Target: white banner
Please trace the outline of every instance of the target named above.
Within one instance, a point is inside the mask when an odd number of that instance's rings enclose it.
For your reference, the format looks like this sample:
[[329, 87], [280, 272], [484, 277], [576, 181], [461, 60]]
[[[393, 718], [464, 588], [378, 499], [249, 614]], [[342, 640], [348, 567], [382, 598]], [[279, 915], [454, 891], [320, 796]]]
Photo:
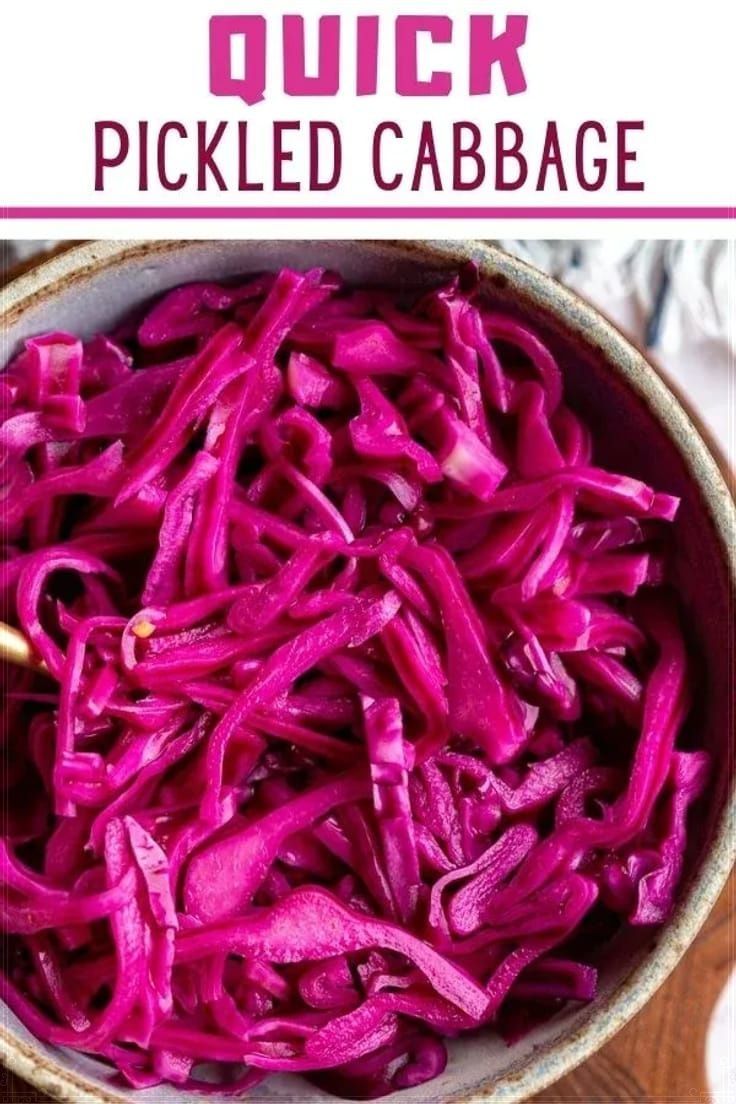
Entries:
[[[92, 215], [115, 224], [124, 215], [141, 214], [135, 224], [161, 219], [222, 218], [250, 233], [243, 219], [274, 219], [287, 234], [338, 219], [333, 236], [348, 226], [393, 233], [406, 220], [472, 237], [501, 220], [505, 230], [536, 236], [561, 219], [634, 217], [663, 230], [685, 218], [702, 224], [700, 233], [722, 235], [736, 203], [736, 141], [733, 114], [733, 4], [703, 0], [697, 5], [659, 0], [517, 0], [516, 4], [436, 0], [359, 0], [349, 3], [230, 0], [130, 0], [122, 5], [81, 0], [9, 0], [0, 7], [0, 202], [25, 231], [38, 217], [74, 228]], [[282, 220], [299, 220], [290, 231]]]

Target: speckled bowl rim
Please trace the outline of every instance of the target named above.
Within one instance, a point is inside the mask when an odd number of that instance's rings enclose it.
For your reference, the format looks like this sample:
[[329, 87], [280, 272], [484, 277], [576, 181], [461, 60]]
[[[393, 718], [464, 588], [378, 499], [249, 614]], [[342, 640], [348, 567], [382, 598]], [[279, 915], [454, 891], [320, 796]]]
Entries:
[[[733, 655], [733, 619], [736, 584], [736, 507], [733, 476], [729, 474], [713, 440], [706, 444], [696, 426], [698, 419], [681, 395], [676, 398], [658, 370], [597, 310], [555, 280], [495, 246], [473, 241], [375, 241], [358, 241], [355, 248], [395, 253], [398, 258], [422, 261], [442, 267], [474, 260], [489, 286], [512, 286], [525, 306], [555, 318], [560, 330], [605, 360], [648, 409], [677, 450], [700, 493], [702, 505], [713, 527], [731, 583], [731, 630], [728, 645]], [[441, 1104], [516, 1104], [552, 1085], [603, 1046], [644, 1006], [673, 970], [701, 928], [727, 881], [736, 858], [736, 782], [714, 829], [711, 847], [693, 877], [670, 922], [661, 931], [657, 948], [632, 970], [613, 992], [592, 1005], [589, 1018], [566, 1037], [540, 1045], [521, 1069], [485, 1079], [472, 1089], [448, 1096]], [[8, 326], [43, 299], [142, 255], [158, 255], [213, 243], [204, 241], [130, 241], [88, 241], [59, 255], [17, 279], [0, 292], [0, 339]], [[127, 1104], [130, 1099], [98, 1086], [21, 1041], [0, 1024], [0, 1061], [14, 1073], [55, 1099], [73, 1104]]]

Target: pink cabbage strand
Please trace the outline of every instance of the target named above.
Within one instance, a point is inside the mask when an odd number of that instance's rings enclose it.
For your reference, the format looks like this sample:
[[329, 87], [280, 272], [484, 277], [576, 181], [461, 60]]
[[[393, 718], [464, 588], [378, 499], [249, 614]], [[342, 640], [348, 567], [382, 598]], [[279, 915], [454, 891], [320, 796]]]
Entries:
[[429, 1082], [446, 1068], [448, 1039], [479, 1028], [512, 1040], [568, 1003], [594, 1000], [601, 953], [612, 932], [666, 921], [687, 862], [690, 827], [709, 777], [709, 759], [688, 723], [693, 676], [666, 545], [677, 540], [677, 499], [631, 474], [607, 470], [604, 451], [565, 400], [565, 368], [531, 320], [489, 308], [472, 269], [416, 301], [386, 289], [351, 289], [333, 273], [270, 273], [229, 285], [201, 282], [173, 289], [111, 335], [44, 334], [26, 341], [0, 379], [0, 587], [3, 618], [27, 634], [40, 669], [5, 672], [0, 725], [4, 763], [0, 861], [3, 1000], [39, 1039], [94, 1055], [133, 1087], [210, 1091], [213, 1062], [225, 1091], [245, 1093], [273, 1071], [300, 1072], [331, 1093], [364, 1100]]

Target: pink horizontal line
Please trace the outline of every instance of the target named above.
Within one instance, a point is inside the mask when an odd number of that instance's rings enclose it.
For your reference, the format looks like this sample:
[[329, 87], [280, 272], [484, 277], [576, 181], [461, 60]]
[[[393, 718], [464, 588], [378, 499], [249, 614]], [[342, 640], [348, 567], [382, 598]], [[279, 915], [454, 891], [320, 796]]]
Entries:
[[132, 206], [68, 207], [19, 206], [0, 208], [0, 218], [19, 219], [248, 219], [563, 219], [736, 219], [736, 207], [634, 206], [583, 207], [565, 206], [531, 207], [370, 207], [338, 207], [190, 206]]

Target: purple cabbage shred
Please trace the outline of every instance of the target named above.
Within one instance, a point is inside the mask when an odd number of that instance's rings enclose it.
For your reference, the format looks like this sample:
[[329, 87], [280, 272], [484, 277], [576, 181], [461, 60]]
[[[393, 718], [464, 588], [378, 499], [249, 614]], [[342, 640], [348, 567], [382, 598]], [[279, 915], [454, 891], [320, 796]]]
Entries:
[[96, 1055], [131, 1086], [209, 1090], [213, 1062], [226, 1092], [244, 1093], [273, 1071], [299, 1072], [330, 1093], [365, 1100], [429, 1082], [445, 1070], [447, 1040], [482, 1027], [511, 1040], [570, 1002], [594, 1000], [602, 931], [664, 922], [672, 911], [685, 858], [690, 810], [707, 785], [708, 757], [681, 736], [690, 704], [689, 665], [668, 564], [662, 555], [678, 505], [671, 495], [601, 466], [585, 426], [564, 402], [564, 368], [530, 325], [488, 309], [474, 279], [461, 278], [413, 303], [370, 289], [351, 290], [333, 273], [284, 271], [229, 286], [201, 282], [172, 290], [117, 333], [84, 341], [59, 332], [28, 339], [0, 382], [0, 583], [4, 618], [26, 634], [43, 669], [4, 669], [0, 919], [6, 948], [0, 980], [4, 1002], [42, 1041]]

